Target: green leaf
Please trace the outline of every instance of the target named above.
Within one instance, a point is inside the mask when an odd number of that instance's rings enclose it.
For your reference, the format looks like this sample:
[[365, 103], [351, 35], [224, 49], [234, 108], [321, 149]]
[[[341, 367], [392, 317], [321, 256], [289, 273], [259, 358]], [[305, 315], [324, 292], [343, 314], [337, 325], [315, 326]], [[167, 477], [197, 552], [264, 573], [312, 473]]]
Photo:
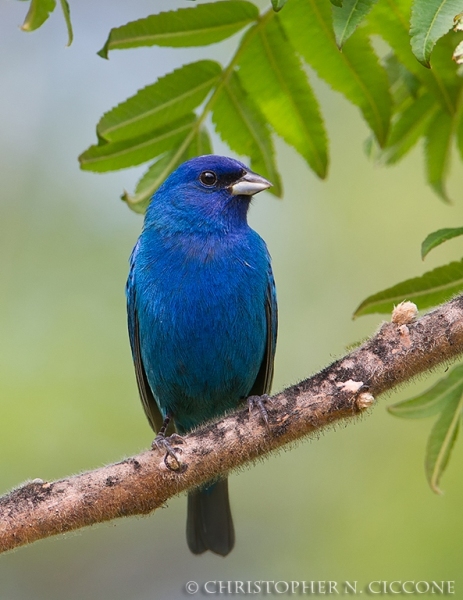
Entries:
[[345, 0], [340, 8], [333, 7], [333, 27], [337, 45], [341, 49], [345, 42], [351, 35], [369, 12], [377, 0]]
[[376, 313], [390, 313], [397, 304], [404, 300], [413, 301], [421, 309], [431, 307], [447, 300], [453, 295], [463, 291], [463, 260], [433, 269], [420, 277], [407, 280], [371, 296], [364, 300], [355, 311], [354, 317]]
[[[259, 25], [249, 30], [243, 43], [243, 48], [238, 65], [241, 82], [275, 131], [299, 152], [318, 176], [322, 178], [326, 177], [328, 160], [326, 134], [317, 101], [308, 83], [307, 77], [280, 24], [279, 17], [275, 15], [264, 27]], [[292, 5], [292, 1], [281, 14], [285, 14]]]
[[272, 5], [273, 9], [275, 12], [279, 12], [284, 6], [286, 4], [287, 0], [272, 0]]
[[438, 86], [438, 90], [434, 89], [436, 97], [442, 96], [442, 105], [445, 111], [452, 115], [456, 113], [460, 100], [460, 96], [463, 82], [460, 74], [458, 66], [452, 59], [453, 53], [456, 45], [460, 39], [461, 35], [451, 31], [438, 41], [433, 51], [431, 61], [431, 69], [424, 69], [420, 67], [420, 71], [426, 74], [433, 72], [434, 78], [430, 80], [432, 83], [432, 87]]
[[[456, 64], [451, 60], [452, 52], [447, 56], [446, 44], [448, 43], [447, 36], [437, 44], [433, 54], [433, 69], [425, 69], [417, 61], [411, 50], [409, 34], [409, 28], [410, 0], [383, 0], [375, 5], [368, 17], [368, 31], [372, 34], [380, 35], [393, 50], [403, 65], [425, 85], [427, 89], [434, 94], [445, 110], [452, 114], [455, 110], [456, 102], [455, 92], [452, 88], [459, 80], [456, 74]], [[450, 81], [453, 85], [449, 89]]]
[[193, 157], [212, 153], [212, 146], [207, 131], [201, 128], [193, 137], [189, 145], [184, 153], [178, 154], [177, 149], [171, 150], [163, 155], [153, 164], [149, 168], [137, 184], [134, 196], [125, 191], [122, 198], [133, 211], [140, 213], [144, 213], [149, 203], [152, 196], [168, 176], [183, 162], [188, 159]]
[[447, 403], [452, 402], [455, 397], [460, 397], [463, 393], [463, 365], [459, 365], [451, 370], [444, 378], [438, 381], [435, 385], [425, 392], [413, 398], [400, 402], [388, 407], [388, 411], [395, 416], [399, 417], [412, 419], [429, 417], [438, 414]]
[[463, 397], [461, 390], [451, 395], [445, 405], [439, 418], [432, 429], [427, 445], [425, 465], [427, 478], [432, 490], [437, 493], [442, 493], [438, 486], [441, 477], [448, 463], [452, 449], [458, 434], [463, 405]]
[[453, 25], [454, 17], [463, 10], [463, 0], [414, 0], [412, 10], [410, 25], [411, 44], [412, 50], [418, 61], [426, 67], [430, 67], [430, 58], [431, 52], [438, 40], [451, 29]]
[[446, 241], [459, 236], [463, 235], [463, 226], [458, 228], [447, 228], [438, 230], [428, 235], [423, 242], [421, 248], [421, 252], [422, 260], [433, 249]]
[[344, 94], [349, 101], [358, 106], [381, 146], [386, 142], [391, 112], [391, 101], [387, 76], [385, 71], [379, 63], [369, 40], [364, 31], [360, 30], [345, 43], [343, 52], [339, 52], [332, 28], [332, 18], [330, 4], [317, 0], [291, 0], [280, 17], [289, 38], [297, 50], [308, 64], [313, 67], [320, 77], [326, 81], [336, 90]]
[[396, 111], [401, 108], [403, 103], [417, 98], [419, 94], [421, 83], [416, 76], [412, 73], [400, 62], [395, 54], [390, 52], [384, 61], [384, 65], [388, 75], [390, 87], [390, 92], [393, 99]]
[[68, 35], [68, 41], [67, 45], [68, 47], [72, 44], [73, 38], [73, 32], [71, 20], [70, 15], [70, 8], [68, 3], [67, 0], [60, 0], [61, 6], [63, 13], [67, 29]]
[[204, 60], [186, 65], [162, 77], [155, 83], [140, 90], [133, 96], [106, 113], [101, 119], [97, 126], [97, 132], [100, 138], [110, 141], [116, 141], [136, 137], [154, 129], [158, 129], [176, 120], [189, 113], [203, 101], [220, 76], [221, 68], [218, 63], [208, 60]]
[[136, 187], [135, 193], [132, 197], [125, 191], [122, 197], [133, 211], [144, 214], [153, 194], [165, 180], [172, 171], [180, 165], [180, 160], [172, 162], [176, 150], [171, 150], [159, 158], [156, 162], [152, 164], [139, 181]]
[[252, 169], [269, 179], [274, 185], [268, 190], [280, 197], [282, 192], [280, 178], [275, 165], [273, 145], [270, 132], [264, 118], [252, 99], [244, 90], [236, 73], [233, 73], [223, 87], [214, 105], [212, 119], [220, 136], [237, 154], [250, 156]]
[[445, 189], [445, 179], [448, 173], [450, 161], [453, 131], [452, 124], [452, 117], [444, 111], [440, 111], [431, 121], [428, 127], [426, 137], [425, 151], [427, 174], [427, 178], [428, 182], [442, 199], [447, 202], [451, 202]]
[[330, 0], [331, 4], [336, 7], [342, 7], [343, 3], [343, 0]]
[[463, 365], [461, 364], [452, 369], [448, 374], [427, 391], [411, 399], [395, 404], [388, 409], [393, 415], [404, 418], [426, 418], [441, 413], [432, 430], [427, 445], [425, 465], [427, 479], [434, 492], [441, 493], [438, 487], [439, 481], [448, 463], [453, 446], [457, 437], [463, 406]]
[[418, 141], [425, 133], [428, 127], [430, 121], [434, 116], [439, 106], [433, 96], [429, 94], [425, 94], [416, 100], [411, 99], [411, 102], [393, 123], [387, 143], [382, 154], [382, 159], [388, 164], [394, 164], [404, 156]]
[[195, 115], [191, 114], [161, 128], [138, 137], [90, 147], [78, 158], [82, 169], [98, 172], [102, 172], [130, 167], [147, 161], [169, 150], [174, 146], [179, 145], [191, 131], [196, 119]]
[[32, 31], [37, 29], [45, 22], [56, 7], [56, 0], [32, 0], [27, 14], [21, 28], [24, 31]]
[[104, 46], [97, 54], [106, 59], [110, 50], [154, 45], [176, 47], [203, 46], [215, 43], [226, 39], [257, 19], [259, 15], [258, 9], [254, 4], [241, 0], [226, 0], [161, 13], [128, 23], [120, 27], [112, 29]]

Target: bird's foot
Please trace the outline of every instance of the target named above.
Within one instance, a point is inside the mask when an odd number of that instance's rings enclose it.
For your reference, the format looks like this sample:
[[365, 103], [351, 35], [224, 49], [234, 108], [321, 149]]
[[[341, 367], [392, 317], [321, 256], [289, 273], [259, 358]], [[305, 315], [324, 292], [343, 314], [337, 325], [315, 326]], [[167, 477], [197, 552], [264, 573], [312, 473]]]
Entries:
[[264, 405], [270, 398], [266, 393], [261, 396], [256, 395], [248, 397], [247, 401], [250, 414], [256, 406], [268, 430], [269, 428], [269, 420], [268, 413]]
[[162, 433], [158, 433], [153, 441], [151, 446], [153, 450], [156, 449], [165, 452], [164, 463], [169, 470], [179, 472], [183, 471], [185, 467], [184, 467], [177, 454], [182, 452], [181, 448], [174, 447], [173, 444], [183, 444], [183, 438], [179, 435], [175, 433], [168, 437], [167, 437]]

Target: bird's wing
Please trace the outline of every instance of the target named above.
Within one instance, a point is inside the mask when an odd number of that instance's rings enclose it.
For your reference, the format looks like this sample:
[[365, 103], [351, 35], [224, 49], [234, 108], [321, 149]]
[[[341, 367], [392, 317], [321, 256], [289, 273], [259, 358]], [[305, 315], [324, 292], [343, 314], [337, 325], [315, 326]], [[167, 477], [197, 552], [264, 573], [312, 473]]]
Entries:
[[257, 376], [249, 395], [261, 395], [269, 393], [271, 388], [273, 378], [274, 366], [274, 360], [276, 345], [278, 317], [277, 309], [276, 290], [273, 274], [269, 267], [268, 280], [268, 284], [265, 302], [265, 308], [267, 331], [266, 345], [263, 360]]
[[134, 281], [133, 265], [132, 254], [131, 261], [131, 267], [126, 289], [127, 300], [128, 322], [129, 335], [135, 369], [137, 383], [140, 396], [145, 413], [151, 426], [155, 432], [159, 431], [163, 424], [163, 418], [156, 401], [151, 390], [143, 363], [141, 353], [138, 317], [136, 307], [136, 293]]

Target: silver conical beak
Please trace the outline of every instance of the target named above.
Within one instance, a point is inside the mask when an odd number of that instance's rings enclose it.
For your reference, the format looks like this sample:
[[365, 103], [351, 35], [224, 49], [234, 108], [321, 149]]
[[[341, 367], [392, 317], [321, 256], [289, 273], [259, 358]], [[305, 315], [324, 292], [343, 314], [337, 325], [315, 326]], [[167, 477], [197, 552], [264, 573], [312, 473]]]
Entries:
[[251, 171], [247, 173], [235, 183], [230, 186], [230, 190], [233, 195], [245, 195], [250, 196], [269, 188], [273, 185], [263, 177]]

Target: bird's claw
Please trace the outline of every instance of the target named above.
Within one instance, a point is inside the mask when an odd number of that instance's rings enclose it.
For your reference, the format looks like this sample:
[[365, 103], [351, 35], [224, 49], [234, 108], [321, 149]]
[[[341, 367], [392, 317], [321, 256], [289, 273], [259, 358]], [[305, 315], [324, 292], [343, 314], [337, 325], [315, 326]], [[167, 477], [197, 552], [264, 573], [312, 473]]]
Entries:
[[256, 395], [248, 397], [247, 401], [250, 414], [256, 406], [268, 430], [269, 428], [269, 421], [268, 412], [265, 407], [264, 403], [268, 401], [269, 397], [266, 393], [261, 396]]
[[164, 463], [169, 470], [178, 472], [184, 470], [184, 466], [181, 462], [177, 454], [183, 451], [179, 448], [174, 448], [172, 444], [183, 444], [184, 440], [181, 436], [175, 433], [167, 438], [162, 433], [158, 433], [152, 443], [152, 449], [156, 449], [165, 452]]

